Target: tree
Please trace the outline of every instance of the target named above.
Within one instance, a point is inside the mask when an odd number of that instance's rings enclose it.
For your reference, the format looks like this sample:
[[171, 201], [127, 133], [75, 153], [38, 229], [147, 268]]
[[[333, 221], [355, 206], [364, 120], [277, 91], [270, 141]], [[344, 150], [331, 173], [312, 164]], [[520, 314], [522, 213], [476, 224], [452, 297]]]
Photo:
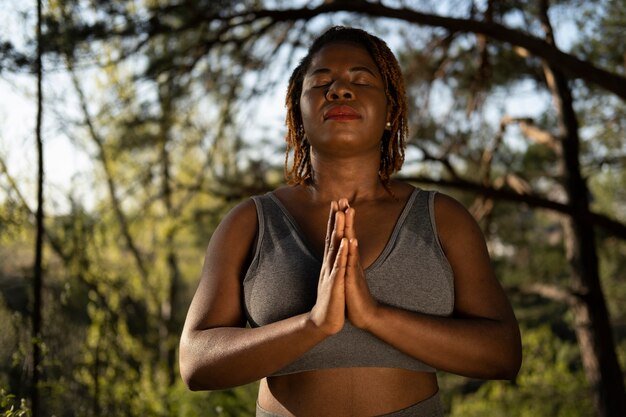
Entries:
[[41, 339], [43, 268], [43, 241], [45, 232], [44, 225], [44, 199], [43, 195], [44, 185], [44, 168], [42, 131], [43, 99], [42, 81], [43, 77], [42, 62], [43, 41], [42, 34], [42, 1], [37, 0], [37, 54], [35, 64], [37, 79], [37, 105], [36, 138], [38, 160], [37, 203], [36, 223], [35, 256], [33, 271], [33, 290], [34, 298], [32, 316], [32, 357], [31, 408], [34, 417], [41, 416], [39, 387], [41, 371]]
[[[589, 5], [575, 1], [492, 1], [467, 3], [465, 10], [456, 3], [421, 2], [420, 9], [406, 2], [392, 7], [379, 2], [334, 0], [313, 7], [294, 7], [291, 2], [242, 1], [147, 2], [136, 5], [116, 1], [94, 6], [69, 0], [50, 7], [45, 20], [45, 55], [75, 74], [84, 120], [75, 127], [76, 142], [93, 151], [102, 170], [110, 211], [103, 203], [92, 216], [116, 232], [90, 232], [107, 242], [107, 256], [98, 253], [98, 245], [86, 239], [88, 249], [61, 258], [91, 265], [79, 281], [94, 294], [90, 320], [94, 337], [86, 344], [90, 376], [84, 384], [94, 391], [93, 413], [115, 411], [113, 404], [102, 402], [114, 383], [136, 384], [140, 368], [173, 382], [173, 339], [178, 319], [175, 314], [191, 272], [185, 270], [185, 245], [197, 231], [189, 231], [189, 224], [202, 224], [211, 229], [222, 210], [241, 197], [269, 188], [266, 163], [241, 157], [246, 153], [239, 116], [245, 102], [278, 83], [285, 68], [292, 67], [303, 45], [329, 23], [361, 24], [396, 42], [415, 109], [406, 180], [466, 192], [460, 195], [482, 222], [507, 285], [525, 310], [534, 302], [554, 313], [571, 314], [585, 373], [600, 416], [617, 415], [625, 405], [624, 385], [607, 307], [616, 303], [604, 294], [601, 282], [616, 282], [619, 249], [609, 250], [609, 242], [626, 240], [626, 216], [617, 209], [626, 198], [616, 194], [598, 199], [601, 185], [624, 183], [623, 117], [626, 92], [622, 57], [606, 44], [619, 45], [618, 26], [623, 14], [623, 1]], [[567, 52], [556, 46], [554, 24], [560, 13], [585, 13], [590, 9], [603, 11], [580, 18], [580, 41]], [[516, 95], [530, 84], [544, 102], [553, 101], [542, 114], [507, 114], [503, 95]], [[106, 93], [89, 100], [79, 80], [81, 65], [99, 64], [106, 74]], [[0, 55], [0, 71], [28, 64], [28, 57], [6, 42]], [[140, 345], [159, 366], [144, 368], [137, 349]], [[98, 284], [103, 275], [98, 270], [110, 270], [112, 291]], [[104, 356], [116, 343], [123, 343], [117, 358]], [[133, 274], [130, 280], [108, 263], [118, 263]], [[126, 379], [119, 377], [125, 362], [135, 371]], [[535, 297], [563, 303], [568, 309], [560, 309]], [[120, 294], [127, 311], [119, 313], [115, 307]], [[119, 236], [124, 245], [114, 245], [107, 236]], [[145, 332], [136, 332], [138, 321], [146, 322]], [[562, 246], [542, 240], [555, 235]], [[608, 166], [617, 173], [611, 176], [601, 171]], [[115, 378], [104, 379], [102, 375], [119, 372]], [[150, 349], [151, 345], [161, 345], [157, 353]], [[484, 384], [483, 395], [494, 384]]]

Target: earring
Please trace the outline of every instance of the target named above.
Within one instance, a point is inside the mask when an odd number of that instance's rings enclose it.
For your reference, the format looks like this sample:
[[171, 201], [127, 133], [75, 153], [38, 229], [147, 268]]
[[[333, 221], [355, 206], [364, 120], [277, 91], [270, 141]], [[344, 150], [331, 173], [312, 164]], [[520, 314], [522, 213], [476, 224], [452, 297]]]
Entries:
[[391, 124], [388, 120], [388, 122], [386, 122], [385, 129], [387, 130], [391, 130]]

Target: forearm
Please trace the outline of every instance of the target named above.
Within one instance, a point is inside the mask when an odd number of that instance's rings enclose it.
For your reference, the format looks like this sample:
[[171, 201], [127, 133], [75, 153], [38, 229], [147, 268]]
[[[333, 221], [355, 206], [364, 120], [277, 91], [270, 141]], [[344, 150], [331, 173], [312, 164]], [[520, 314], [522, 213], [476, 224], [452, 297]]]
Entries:
[[194, 330], [184, 333], [180, 346], [180, 369], [183, 378], [191, 390], [209, 390], [222, 389], [249, 383], [269, 375], [292, 362], [321, 341], [327, 336], [309, 320], [308, 314], [303, 314], [274, 323], [256, 328], [220, 327], [204, 330]]
[[411, 356], [438, 369], [470, 377], [490, 379], [509, 379], [514, 377], [519, 370], [521, 359], [521, 349], [517, 325], [508, 321], [483, 318], [457, 318], [433, 316], [411, 312], [387, 306], [379, 306], [378, 311], [368, 324], [367, 330], [382, 340]]

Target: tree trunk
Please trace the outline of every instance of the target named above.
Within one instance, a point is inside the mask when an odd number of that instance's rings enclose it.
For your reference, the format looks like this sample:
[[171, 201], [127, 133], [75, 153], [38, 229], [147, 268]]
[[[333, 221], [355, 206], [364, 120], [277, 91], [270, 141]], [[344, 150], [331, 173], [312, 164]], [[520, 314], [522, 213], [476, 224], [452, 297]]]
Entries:
[[171, 387], [178, 377], [175, 371], [176, 361], [176, 349], [178, 337], [175, 321], [176, 302], [181, 275], [178, 263], [178, 258], [175, 248], [176, 226], [172, 223], [175, 217], [171, 183], [170, 155], [168, 149], [169, 136], [172, 123], [171, 116], [175, 111], [173, 104], [175, 85], [169, 78], [164, 84], [159, 86], [159, 93], [161, 108], [160, 138], [161, 190], [168, 224], [170, 224], [165, 236], [166, 255], [169, 274], [169, 284], [167, 292], [161, 301], [160, 342], [160, 353], [161, 361], [166, 367], [167, 381]]
[[42, 130], [43, 100], [42, 81], [43, 77], [42, 64], [42, 0], [37, 0], [37, 55], [36, 59], [37, 95], [36, 136], [38, 162], [37, 191], [36, 231], [35, 254], [33, 273], [33, 288], [34, 298], [32, 316], [32, 362], [31, 403], [32, 417], [40, 417], [40, 399], [39, 384], [41, 377], [41, 336], [43, 269], [43, 241], [45, 233], [44, 226], [44, 198], [43, 194], [44, 176], [43, 147]]
[[597, 251], [593, 226], [590, 220], [588, 191], [585, 180], [580, 173], [578, 154], [579, 143], [574, 114], [567, 82], [559, 73], [551, 70], [555, 80], [559, 115], [562, 122], [561, 130], [565, 179], [565, 187], [572, 213], [565, 223], [566, 249], [567, 257], [571, 267], [572, 287], [577, 297], [572, 309], [574, 315], [575, 327], [584, 369], [594, 395], [594, 403], [601, 417], [622, 416], [626, 406], [626, 398], [622, 373], [616, 356], [614, 340], [608, 312], [600, 281]]
[[[552, 93], [558, 116], [562, 150], [562, 168], [564, 176], [564, 185], [572, 215], [565, 222], [565, 241], [567, 257], [571, 267], [572, 284], [576, 300], [573, 304], [575, 327], [585, 373], [593, 391], [594, 403], [600, 417], [621, 417], [626, 407], [626, 394], [620, 365], [616, 355], [613, 335], [608, 312], [600, 281], [598, 259], [593, 225], [591, 219], [589, 205], [589, 194], [586, 182], [582, 175], [579, 160], [579, 149], [578, 122], [573, 106], [573, 98], [566, 78], [561, 71], [544, 62], [544, 72], [547, 84]], [[541, 4], [541, 15], [548, 43], [554, 44], [552, 29], [548, 16], [548, 0], [543, 0]]]

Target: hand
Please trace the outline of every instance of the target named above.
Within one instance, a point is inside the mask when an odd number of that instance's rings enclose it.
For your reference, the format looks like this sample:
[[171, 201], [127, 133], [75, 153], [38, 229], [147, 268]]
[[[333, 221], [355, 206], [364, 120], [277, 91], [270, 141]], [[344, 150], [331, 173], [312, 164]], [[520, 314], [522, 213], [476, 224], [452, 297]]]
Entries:
[[339, 209], [339, 203], [332, 201], [326, 233], [324, 255], [318, 285], [316, 302], [310, 313], [310, 319], [320, 330], [329, 335], [338, 333], [343, 327], [345, 320], [345, 277], [348, 254], [348, 240], [344, 238], [345, 213]]
[[356, 236], [354, 228], [355, 209], [348, 207], [345, 210], [345, 222], [344, 233], [345, 237], [348, 242], [348, 251], [347, 268], [345, 282], [345, 292], [347, 313], [347, 317], [354, 326], [363, 329], [367, 329], [371, 321], [377, 313], [378, 303], [371, 294], [365, 278], [365, 274], [361, 264]]

